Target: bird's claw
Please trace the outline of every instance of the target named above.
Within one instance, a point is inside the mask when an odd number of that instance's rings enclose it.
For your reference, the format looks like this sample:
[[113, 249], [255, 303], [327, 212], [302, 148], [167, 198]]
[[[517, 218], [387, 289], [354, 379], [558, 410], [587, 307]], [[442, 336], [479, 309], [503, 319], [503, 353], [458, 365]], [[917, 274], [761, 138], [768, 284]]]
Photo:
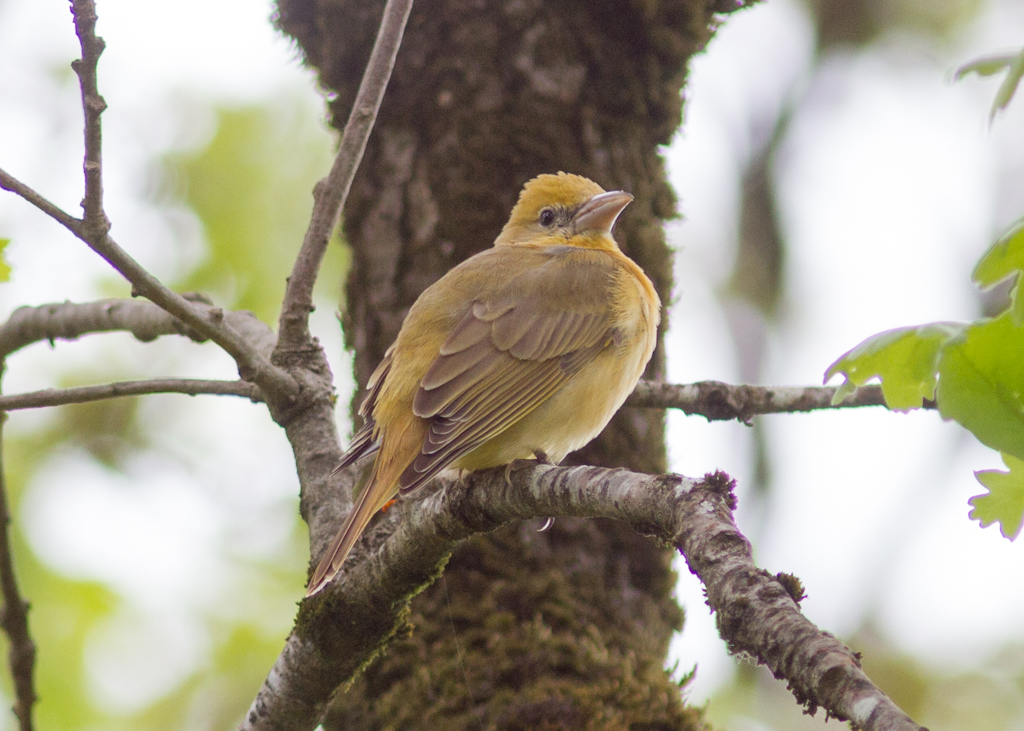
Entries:
[[520, 467], [542, 465], [552, 465], [554, 464], [543, 450], [533, 450], [534, 457], [531, 459], [516, 459], [508, 463], [505, 468], [504, 477], [506, 484], [510, 487], [512, 486], [511, 477], [512, 471]]
[[537, 461], [530, 459], [516, 459], [506, 465], [504, 475], [506, 484], [510, 487], [512, 486], [511, 475], [514, 470], [522, 467], [533, 466]]

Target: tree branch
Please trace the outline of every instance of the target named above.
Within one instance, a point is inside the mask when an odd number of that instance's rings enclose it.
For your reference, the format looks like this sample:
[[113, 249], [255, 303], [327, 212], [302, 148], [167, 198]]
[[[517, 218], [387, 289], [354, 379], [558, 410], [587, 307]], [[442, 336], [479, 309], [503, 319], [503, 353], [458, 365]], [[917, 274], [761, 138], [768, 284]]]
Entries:
[[0, 169], [0, 189], [6, 190], [19, 196], [70, 230], [77, 236], [77, 229], [82, 223], [78, 220], [28, 186], [18, 180], [2, 169]]
[[288, 372], [271, 363], [269, 357], [239, 334], [226, 322], [220, 309], [199, 310], [183, 297], [165, 286], [130, 256], [108, 235], [110, 224], [103, 210], [102, 189], [101, 128], [100, 117], [106, 105], [98, 91], [96, 67], [104, 46], [103, 41], [95, 35], [96, 10], [93, 0], [72, 0], [72, 11], [83, 57], [72, 63], [80, 81], [85, 119], [85, 196], [83, 200], [84, 218], [80, 220], [71, 216], [5, 172], [0, 176], [0, 186], [19, 195], [55, 219], [88, 245], [132, 284], [133, 296], [145, 297], [219, 345], [235, 359], [241, 378], [257, 383], [269, 397], [290, 402], [298, 393], [298, 384]]
[[[15, 694], [13, 711], [18, 719], [20, 731], [32, 731], [32, 709], [37, 697], [35, 693], [33, 680], [35, 655], [35, 646], [28, 629], [28, 602], [21, 597], [15, 574], [9, 534], [10, 516], [8, 505], [6, 477], [2, 455], [2, 430], [7, 415], [0, 413], [0, 592], [3, 598], [3, 606], [0, 612], [0, 623], [10, 642], [8, 657]], [[3, 362], [0, 358], [0, 373], [3, 369]]]
[[[639, 532], [675, 545], [707, 588], [708, 602], [716, 612], [719, 631], [732, 652], [750, 654], [787, 681], [795, 696], [813, 712], [818, 706], [866, 731], [907, 731], [921, 728], [894, 705], [861, 671], [858, 656], [834, 637], [812, 625], [798, 610], [803, 591], [795, 577], [770, 575], [753, 564], [751, 546], [732, 520], [735, 503], [732, 481], [720, 472], [698, 481], [676, 475], [654, 476], [603, 468], [538, 466], [514, 471], [508, 483], [501, 468], [473, 474], [460, 481], [440, 481], [440, 488], [425, 498], [405, 500], [377, 521], [358, 545], [346, 571], [324, 593], [302, 602], [293, 632], [253, 704], [241, 729], [311, 729], [316, 725], [332, 693], [371, 660], [404, 625], [409, 599], [437, 576], [457, 542], [474, 534], [490, 531], [512, 521], [542, 516], [604, 517], [624, 520]], [[322, 548], [327, 540], [318, 534], [311, 543]], [[332, 526], [320, 524], [315, 531], [329, 532]]]
[[106, 102], [98, 92], [97, 75], [98, 60], [105, 47], [104, 41], [95, 35], [96, 11], [93, 0], [72, 0], [72, 10], [76, 34], [80, 42], [82, 58], [72, 62], [72, 67], [79, 78], [84, 116], [85, 152], [83, 166], [85, 181], [85, 194], [82, 204], [84, 211], [83, 225], [92, 239], [103, 239], [109, 230], [110, 223], [104, 212], [102, 178], [102, 137], [100, 117], [106, 106]]
[[[887, 406], [880, 386], [873, 384], [861, 387], [838, 404], [831, 404], [837, 387], [809, 387], [732, 385], [716, 381], [706, 381], [683, 385], [641, 380], [624, 405], [641, 408], [673, 408], [682, 410], [686, 414], [703, 416], [710, 421], [734, 419], [746, 423], [755, 415], [780, 413], [808, 412], [816, 410], [840, 409], [870, 406]], [[933, 409], [937, 406], [933, 400], [926, 400], [922, 408]]]
[[[238, 314], [212, 306], [200, 306], [163, 285], [105, 234], [97, 239], [93, 239], [82, 221], [71, 216], [8, 174], [0, 170], [0, 187], [19, 195], [67, 228], [109, 263], [132, 284], [133, 296], [142, 296], [188, 327], [188, 336], [196, 340], [208, 339], [219, 345], [234, 359], [243, 378], [254, 382], [271, 395], [288, 400], [297, 392], [297, 383], [286, 371], [272, 364], [269, 358], [273, 345], [268, 349], [264, 337], [255, 343], [249, 339], [252, 329], [240, 331], [236, 329]], [[273, 333], [265, 324], [263, 330]], [[249, 319], [256, 319], [249, 313]]]
[[349, 192], [353, 178], [361, 160], [391, 74], [412, 5], [412, 0], [387, 0], [378, 34], [340, 143], [338, 152], [328, 176], [317, 183], [314, 192], [314, 206], [310, 223], [288, 282], [279, 323], [280, 347], [289, 350], [303, 349], [309, 341], [308, 318], [313, 309], [312, 292], [329, 240]]
[[[38, 341], [72, 340], [88, 333], [118, 331], [129, 332], [142, 342], [149, 342], [162, 335], [176, 334], [185, 336], [202, 343], [206, 337], [152, 302], [142, 300], [110, 299], [87, 303], [59, 303], [19, 307], [0, 327], [0, 357], [5, 357], [21, 348]], [[223, 311], [203, 301], [199, 295], [188, 294], [197, 311], [209, 317], [216, 317], [228, 323], [258, 351], [268, 356], [274, 346], [275, 336], [267, 325], [247, 311]]]
[[6, 411], [55, 406], [115, 398], [160, 393], [177, 393], [189, 395], [230, 395], [248, 398], [255, 403], [263, 400], [260, 390], [253, 384], [243, 381], [232, 381], [185, 379], [151, 379], [144, 380], [116, 382], [102, 385], [50, 389], [11, 395], [0, 395], [0, 411]]

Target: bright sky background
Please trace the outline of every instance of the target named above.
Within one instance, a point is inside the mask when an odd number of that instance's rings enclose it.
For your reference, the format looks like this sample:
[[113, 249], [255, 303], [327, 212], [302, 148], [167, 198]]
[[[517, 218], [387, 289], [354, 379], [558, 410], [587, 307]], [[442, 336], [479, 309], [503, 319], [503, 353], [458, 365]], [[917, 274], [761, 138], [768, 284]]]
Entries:
[[[1022, 104], [1012, 108], [989, 129], [987, 111], [996, 85], [974, 79], [953, 86], [950, 71], [967, 59], [1019, 44], [1024, 36], [1024, 12], [1008, 3], [993, 4], [961, 40], [944, 48], [906, 37], [887, 38], [869, 51], [830, 58], [813, 78], [808, 75], [812, 38], [800, 5], [792, 0], [774, 0], [731, 18], [692, 68], [686, 124], [667, 154], [671, 179], [680, 195], [684, 222], [671, 226], [669, 239], [681, 249], [676, 266], [679, 290], [669, 335], [669, 379], [678, 382], [739, 379], [725, 318], [711, 304], [732, 263], [738, 207], [737, 168], [768, 131], [763, 128], [787, 95], [806, 95], [776, 163], [788, 257], [786, 274], [789, 290], [780, 327], [769, 336], [766, 384], [817, 384], [832, 361], [866, 337], [881, 330], [932, 321], [974, 319], [980, 306], [969, 277], [972, 266], [997, 233], [1024, 210], [1020, 181]], [[896, 415], [877, 410], [854, 413], [781, 416], [767, 418], [777, 493], [768, 517], [744, 510], [743, 486], [750, 484], [752, 445], [744, 427], [670, 414], [672, 468], [694, 476], [719, 467], [739, 478], [741, 489], [740, 525], [755, 542], [756, 559], [766, 570], [796, 573], [808, 589], [802, 610], [821, 627], [840, 635], [852, 633], [870, 616], [903, 650], [952, 669], [980, 660], [1008, 638], [1024, 638], [1024, 584], [1005, 579], [1024, 570], [1024, 554], [992, 528], [983, 531], [967, 519], [967, 498], [980, 492], [973, 470], [1003, 467], [997, 455], [933, 414]], [[696, 579], [681, 568], [680, 596], [688, 611], [688, 626], [675, 645], [683, 669], [699, 665], [692, 698], [704, 699], [731, 668]]]
[[[886, 38], [866, 52], [833, 57], [811, 78], [809, 23], [797, 0], [773, 0], [730, 19], [692, 70], [686, 126], [665, 154], [685, 219], [670, 226], [670, 241], [678, 248], [676, 301], [668, 337], [670, 381], [740, 380], [724, 315], [714, 303], [733, 258], [738, 199], [737, 174], [783, 97], [806, 95], [776, 166], [788, 246], [788, 293], [781, 325], [769, 338], [765, 384], [815, 384], [838, 355], [879, 330], [930, 321], [975, 318], [979, 300], [968, 279], [972, 265], [1002, 227], [1024, 212], [1023, 98], [989, 128], [988, 107], [996, 85], [990, 80], [949, 84], [951, 69], [977, 55], [1022, 44], [1024, 8], [1010, 0], [995, 1], [963, 37], [943, 47], [910, 37]], [[936, 415], [874, 412], [771, 417], [768, 421], [777, 496], [767, 517], [747, 508], [752, 451], [747, 428], [670, 414], [672, 468], [693, 476], [721, 467], [741, 481], [739, 524], [755, 540], [757, 561], [768, 570], [794, 572], [807, 586], [806, 615], [839, 636], [854, 632], [869, 615], [902, 649], [950, 668], [976, 662], [1009, 638], [1024, 639], [1024, 592], [1022, 548], [967, 520], [967, 498], [981, 491], [971, 472], [1001, 466], [997, 456]], [[78, 452], [63, 455], [38, 473], [22, 515], [36, 549], [47, 562], [72, 576], [98, 578], [131, 599], [132, 610], [96, 641], [87, 661], [96, 672], [96, 695], [114, 707], [130, 709], [158, 697], [202, 659], [206, 642], [195, 615], [245, 586], [218, 552], [226, 538], [257, 553], [273, 545], [274, 514], [293, 509], [297, 486], [289, 450], [281, 432], [252, 405], [222, 399], [167, 396], [147, 407], [147, 417], [165, 428], [166, 449], [184, 456], [188, 471], [143, 453], [126, 476], [109, 473]], [[270, 3], [239, 0], [183, 0], [172, 5], [141, 0], [99, 0], [99, 32], [108, 44], [101, 64], [108, 201], [115, 239], [160, 276], [183, 266], [171, 225], [145, 196], [149, 166], [156, 155], [201, 143], [213, 130], [188, 99], [241, 103], [280, 97], [320, 108], [312, 74], [298, 66], [294, 49], [269, 26]], [[77, 86], [68, 66], [78, 50], [65, 0], [0, 0], [0, 165], [76, 214], [80, 196], [81, 124]], [[12, 281], [0, 287], [0, 315], [19, 305], [100, 297], [109, 269], [82, 244], [13, 195], [0, 194], [0, 236], [11, 237]], [[172, 374], [234, 377], [231, 363], [211, 350], [169, 341], [144, 346], [105, 337], [57, 348], [34, 347], [11, 360], [6, 392], [53, 386], [69, 356], [79, 364]], [[680, 565], [688, 626], [673, 648], [683, 670], [700, 665], [691, 697], [699, 702], [727, 677], [731, 667], [695, 579]], [[339, 374], [348, 373], [329, 303], [314, 322]], [[15, 415], [11, 428], [33, 429], [49, 417], [36, 413]]]

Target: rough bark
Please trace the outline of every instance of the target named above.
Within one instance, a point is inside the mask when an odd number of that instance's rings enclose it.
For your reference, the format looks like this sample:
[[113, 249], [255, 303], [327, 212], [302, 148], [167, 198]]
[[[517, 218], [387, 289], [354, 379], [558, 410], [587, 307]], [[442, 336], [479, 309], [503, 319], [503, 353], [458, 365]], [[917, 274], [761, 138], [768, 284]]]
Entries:
[[[636, 196], [615, 231], [622, 248], [648, 272], [666, 303], [671, 292], [671, 259], [660, 226], [675, 210], [658, 151], [679, 125], [687, 58], [705, 46], [717, 21], [713, 13], [738, 7], [692, 0], [575, 2], [424, 0], [415, 5], [385, 100], [344, 212], [345, 235], [354, 253], [345, 311], [346, 339], [355, 352], [356, 381], [362, 385], [393, 340], [407, 310], [423, 289], [461, 260], [491, 245], [525, 181], [539, 173], [563, 170], [589, 176], [608, 189], [626, 189]], [[682, 615], [672, 596], [671, 554], [616, 522], [561, 519], [545, 534], [526, 523], [469, 541], [454, 554], [445, 576], [414, 603], [409, 637], [392, 645], [346, 693], [338, 694], [328, 728], [438, 727], [437, 708], [444, 708], [444, 728], [678, 728], [699, 726], [697, 714], [684, 710], [677, 687], [662, 669], [671, 633], [682, 625]], [[324, 86], [336, 94], [330, 109], [339, 127], [347, 117], [380, 19], [382, 3], [363, 0], [279, 0], [279, 26], [297, 39]], [[627, 408], [598, 440], [566, 461], [664, 472], [663, 414]], [[646, 377], [660, 379], [665, 360], [659, 347]]]

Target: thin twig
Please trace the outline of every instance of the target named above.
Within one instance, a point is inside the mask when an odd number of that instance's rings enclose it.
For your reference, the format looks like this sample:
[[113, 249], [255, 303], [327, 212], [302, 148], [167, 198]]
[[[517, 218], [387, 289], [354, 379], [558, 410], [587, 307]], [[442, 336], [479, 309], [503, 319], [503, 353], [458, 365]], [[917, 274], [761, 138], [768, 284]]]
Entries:
[[72, 216], [26, 185], [18, 180], [2, 169], [0, 169], [0, 188], [16, 194], [70, 230], [77, 236], [77, 229], [82, 224], [80, 220]]
[[240, 728], [246, 730], [303, 731], [315, 727], [332, 694], [382, 649], [402, 624], [410, 598], [436, 578], [456, 542], [515, 521], [541, 516], [602, 517], [625, 521], [638, 532], [675, 545], [704, 584], [721, 635], [731, 650], [767, 664], [777, 678], [785, 678], [799, 701], [812, 712], [819, 707], [865, 731], [916, 731], [921, 729], [873, 684], [861, 670], [858, 656], [830, 634], [819, 629], [799, 612], [802, 588], [795, 577], [770, 574], [755, 566], [749, 541], [740, 532], [731, 515], [736, 506], [732, 480], [718, 472], [699, 481], [677, 475], [651, 475], [593, 467], [539, 466], [514, 469], [508, 479], [503, 468], [473, 473], [461, 480], [439, 479], [437, 490], [419, 499], [404, 499], [372, 525], [341, 576], [320, 595], [302, 602], [295, 628]]
[[[754, 415], [879, 406], [886, 406], [881, 386], [874, 384], [862, 386], [837, 405], [831, 402], [838, 387], [812, 387], [732, 385], [716, 381], [707, 381], [680, 385], [645, 380], [638, 383], [633, 393], [627, 399], [624, 405], [642, 408], [668, 408], [681, 409], [685, 414], [703, 416], [710, 421], [735, 419], [747, 424]], [[934, 409], [937, 405], [931, 400], [925, 400], [921, 408]]]
[[286, 398], [297, 391], [297, 384], [289, 374], [271, 363], [268, 355], [227, 321], [225, 311], [216, 307], [197, 305], [162, 284], [121, 248], [106, 234], [95, 240], [82, 221], [68, 214], [4, 171], [0, 170], [0, 187], [20, 196], [63, 225], [107, 261], [133, 285], [133, 295], [141, 295], [192, 328], [198, 335], [195, 339], [208, 339], [218, 344], [234, 358], [241, 376], [256, 383], [274, 395]]
[[280, 347], [287, 349], [302, 349], [309, 342], [308, 317], [313, 309], [312, 292], [328, 243], [348, 194], [382, 101], [385, 89], [390, 78], [413, 0], [388, 0], [372, 52], [341, 139], [338, 152], [328, 176], [317, 183], [314, 192], [314, 206], [310, 223], [288, 282], [279, 323]]
[[160, 393], [176, 393], [190, 395], [229, 395], [247, 398], [256, 403], [264, 400], [257, 386], [245, 381], [231, 381], [188, 379], [151, 379], [145, 380], [116, 382], [100, 385], [51, 389], [8, 395], [0, 395], [0, 411], [7, 411], [56, 406], [115, 398]]
[[[8, 637], [10, 645], [8, 656], [15, 693], [14, 712], [18, 719], [20, 731], [32, 731], [32, 710], [37, 697], [34, 690], [34, 680], [35, 646], [28, 629], [28, 602], [21, 597], [15, 574], [9, 533], [10, 519], [6, 478], [2, 456], [2, 431], [6, 416], [0, 413], [0, 592], [3, 598], [3, 607], [0, 611], [0, 624]], [[0, 374], [3, 370], [3, 361], [0, 359]]]
[[98, 91], [96, 66], [104, 44], [95, 34], [96, 12], [93, 0], [72, 0], [72, 11], [83, 57], [72, 63], [80, 81], [85, 119], [85, 145], [84, 168], [85, 176], [84, 219], [80, 220], [69, 215], [24, 184], [4, 172], [0, 178], [1, 187], [19, 195], [55, 219], [87, 244], [117, 270], [133, 285], [133, 295], [146, 297], [225, 349], [236, 360], [242, 378], [255, 382], [268, 394], [285, 401], [297, 395], [298, 385], [288, 372], [272, 364], [267, 356], [236, 332], [223, 318], [223, 311], [215, 308], [201, 313], [184, 298], [166, 287], [140, 265], [108, 236], [109, 224], [103, 209], [102, 192], [101, 126], [99, 119], [106, 105]]
[[71, 0], [76, 34], [80, 42], [82, 58], [72, 62], [72, 67], [79, 78], [84, 116], [85, 154], [83, 164], [85, 183], [85, 194], [82, 204], [84, 211], [83, 223], [91, 239], [102, 239], [109, 231], [110, 223], [104, 211], [102, 177], [102, 135], [100, 117], [106, 106], [106, 102], [98, 92], [97, 69], [99, 58], [105, 47], [103, 39], [95, 35], [96, 11], [93, 0]]

